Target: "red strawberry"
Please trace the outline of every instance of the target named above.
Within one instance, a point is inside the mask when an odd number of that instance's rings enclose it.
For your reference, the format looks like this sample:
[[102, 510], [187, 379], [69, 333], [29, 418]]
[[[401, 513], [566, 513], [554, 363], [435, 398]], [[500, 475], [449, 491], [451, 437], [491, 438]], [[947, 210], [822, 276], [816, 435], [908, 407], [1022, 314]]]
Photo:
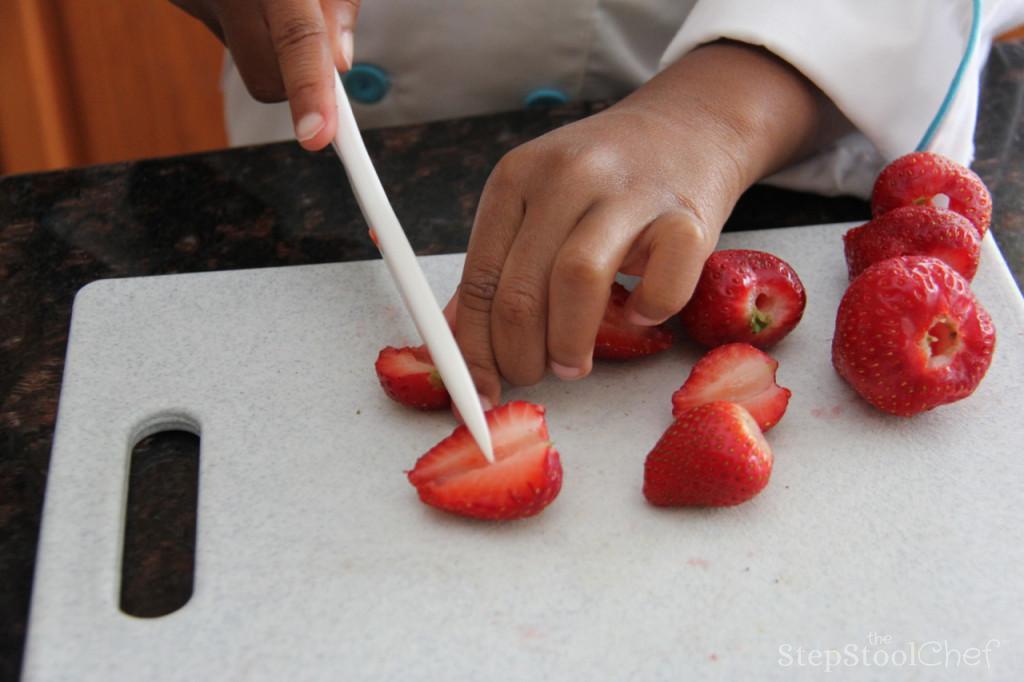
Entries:
[[785, 412], [791, 393], [788, 389], [778, 386], [775, 380], [778, 362], [763, 352], [748, 344], [734, 343], [715, 348], [702, 357], [693, 367], [685, 383], [672, 395], [673, 415], [676, 419], [694, 407], [714, 401], [731, 401], [739, 404], [749, 411], [763, 432], [767, 431], [779, 421]]
[[670, 348], [674, 339], [670, 330], [663, 326], [639, 326], [627, 322], [624, 310], [630, 292], [619, 283], [613, 283], [609, 302], [595, 341], [594, 358], [608, 360], [626, 360], [651, 355]]
[[804, 287], [796, 273], [787, 263], [772, 254], [750, 250], [724, 250], [713, 253], [706, 262], [692, 298], [680, 314], [685, 329], [694, 340], [709, 347], [735, 342], [744, 342], [765, 349], [778, 342], [794, 328], [801, 319], [806, 302]]
[[493, 520], [517, 519], [537, 514], [555, 499], [561, 487], [562, 471], [559, 455], [549, 440], [544, 407], [516, 400], [486, 412], [494, 448], [495, 464], [489, 464], [464, 425], [457, 427], [453, 433], [420, 457], [413, 469], [407, 473], [410, 483], [417, 489], [420, 499], [428, 505], [464, 516]]
[[449, 406], [450, 398], [425, 346], [397, 348], [388, 346], [381, 350], [375, 365], [376, 373], [385, 392], [389, 397], [404, 405], [422, 410], [439, 410]]
[[941, 202], [933, 205], [941, 205], [947, 203], [940, 196], [947, 197], [949, 209], [964, 216], [975, 226], [980, 237], [984, 236], [990, 223], [992, 207], [991, 197], [982, 180], [971, 170], [943, 156], [929, 152], [915, 152], [898, 158], [884, 168], [875, 182], [871, 199], [872, 214], [876, 217], [901, 206], [920, 205], [932, 205], [937, 199]]
[[944, 262], [932, 257], [906, 256], [892, 258], [872, 265], [851, 283], [839, 306], [832, 348], [833, 363], [837, 371], [864, 399], [881, 410], [902, 416], [910, 416], [969, 396], [980, 383], [990, 364], [995, 344], [995, 330], [988, 314], [971, 292], [968, 282]]
[[885, 213], [862, 226], [851, 229], [844, 236], [845, 253], [851, 280], [873, 263], [896, 256], [911, 255], [934, 256], [944, 261], [970, 281], [976, 272], [980, 256], [980, 242], [976, 229], [967, 219], [955, 212], [930, 206], [903, 206]]
[[753, 498], [768, 484], [774, 458], [770, 448], [753, 417], [739, 404], [723, 401], [717, 401], [695, 407], [682, 415], [663, 435], [646, 459], [643, 492], [649, 503], [659, 506], [727, 506], [739, 504]]

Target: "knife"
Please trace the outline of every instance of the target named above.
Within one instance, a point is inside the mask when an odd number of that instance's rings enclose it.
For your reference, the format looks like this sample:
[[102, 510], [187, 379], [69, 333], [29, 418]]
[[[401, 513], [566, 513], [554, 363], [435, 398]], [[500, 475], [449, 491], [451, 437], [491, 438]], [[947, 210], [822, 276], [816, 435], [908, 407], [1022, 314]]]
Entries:
[[463, 357], [410, 244], [388, 199], [365, 146], [340, 76], [335, 72], [335, 91], [338, 113], [338, 126], [332, 145], [341, 160], [364, 218], [376, 234], [378, 247], [391, 275], [445, 385], [465, 424], [488, 462], [494, 463], [493, 445], [480, 399]]

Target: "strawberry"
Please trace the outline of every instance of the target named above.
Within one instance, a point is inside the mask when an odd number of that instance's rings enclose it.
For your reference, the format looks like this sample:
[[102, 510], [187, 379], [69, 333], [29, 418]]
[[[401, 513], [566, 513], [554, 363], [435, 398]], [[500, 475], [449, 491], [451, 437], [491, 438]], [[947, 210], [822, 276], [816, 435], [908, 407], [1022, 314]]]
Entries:
[[630, 293], [625, 287], [616, 282], [612, 286], [610, 299], [596, 337], [593, 358], [608, 360], [626, 360], [651, 355], [670, 348], [674, 340], [672, 332], [664, 326], [639, 326], [627, 322], [624, 309]]
[[450, 398], [425, 346], [396, 348], [388, 346], [381, 350], [375, 364], [376, 373], [385, 392], [392, 399], [404, 405], [422, 410], [439, 410], [449, 406]]
[[988, 314], [971, 292], [968, 282], [947, 264], [933, 257], [903, 256], [882, 261], [869, 267], [851, 283], [839, 306], [832, 348], [833, 364], [839, 374], [866, 400], [879, 409], [899, 416], [910, 416], [969, 396], [980, 383], [990, 364], [995, 344], [995, 330]]
[[785, 412], [792, 392], [778, 385], [775, 380], [778, 362], [770, 356], [748, 344], [734, 343], [717, 347], [706, 354], [695, 364], [684, 384], [672, 395], [673, 415], [676, 419], [694, 407], [710, 402], [723, 400], [738, 403], [752, 415], [762, 431], [767, 431], [779, 421]]
[[731, 506], [747, 501], [759, 493], [768, 483], [774, 458], [770, 448], [753, 417], [740, 404], [724, 401], [717, 401], [698, 406], [686, 412], [671, 425], [648, 455], [645, 464], [643, 492], [649, 503], [658, 506]]
[[537, 514], [555, 499], [561, 487], [562, 471], [559, 455], [549, 440], [544, 407], [516, 400], [486, 412], [494, 448], [495, 464], [489, 464], [464, 425], [457, 427], [454, 432], [418, 459], [413, 469], [406, 473], [410, 482], [416, 489], [421, 500], [428, 505], [460, 515], [489, 520], [505, 520], [521, 518]]
[[844, 236], [845, 253], [851, 280], [873, 263], [896, 256], [911, 255], [935, 256], [949, 264], [968, 280], [972, 279], [977, 269], [980, 256], [980, 243], [976, 229], [967, 219], [955, 212], [930, 206], [916, 205], [896, 208], [883, 214], [862, 226], [851, 229]]
[[732, 342], [745, 342], [763, 349], [775, 344], [791, 331], [801, 319], [806, 303], [804, 287], [796, 273], [787, 263], [772, 254], [750, 250], [724, 250], [713, 253], [706, 262], [691, 300], [679, 315], [686, 330], [693, 339], [709, 348]]
[[992, 207], [991, 197], [982, 180], [971, 170], [943, 156], [929, 152], [915, 152], [898, 158], [883, 169], [876, 181], [872, 193], [871, 201], [872, 215], [876, 217], [901, 206], [920, 205], [944, 206], [948, 201], [948, 208], [968, 219], [976, 227], [979, 237], [984, 237], [990, 223]]

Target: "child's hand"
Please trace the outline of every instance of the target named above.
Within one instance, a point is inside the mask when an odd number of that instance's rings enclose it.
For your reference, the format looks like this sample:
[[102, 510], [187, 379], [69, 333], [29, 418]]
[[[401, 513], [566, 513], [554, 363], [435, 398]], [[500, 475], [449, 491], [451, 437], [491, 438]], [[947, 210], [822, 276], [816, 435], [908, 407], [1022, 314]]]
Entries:
[[250, 94], [261, 102], [289, 101], [297, 140], [307, 149], [317, 150], [329, 143], [336, 131], [335, 68], [346, 71], [352, 66], [353, 36], [360, 0], [171, 0], [177, 5], [204, 23], [229, 49]]
[[593, 345], [616, 272], [643, 275], [626, 308], [634, 323], [646, 325], [660, 323], [681, 309], [691, 295], [703, 266], [735, 201], [746, 187], [802, 153], [815, 135], [821, 100], [815, 88], [793, 69], [762, 50], [734, 44], [713, 44], [692, 52], [623, 101], [604, 112], [552, 132], [509, 152], [492, 172], [480, 201], [458, 295], [456, 335], [482, 396], [498, 405], [502, 377], [517, 385], [537, 383], [548, 368], [563, 379], [581, 378], [591, 371]]

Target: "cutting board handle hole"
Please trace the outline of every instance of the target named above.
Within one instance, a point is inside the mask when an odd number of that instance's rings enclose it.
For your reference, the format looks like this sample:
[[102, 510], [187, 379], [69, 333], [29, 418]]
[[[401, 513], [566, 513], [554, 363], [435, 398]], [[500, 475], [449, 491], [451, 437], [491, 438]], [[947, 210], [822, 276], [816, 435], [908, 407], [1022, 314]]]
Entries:
[[178, 423], [160, 430], [146, 429], [131, 451], [123, 542], [119, 605], [122, 612], [139, 618], [154, 618], [170, 614], [182, 608], [193, 595], [200, 436], [197, 429]]

